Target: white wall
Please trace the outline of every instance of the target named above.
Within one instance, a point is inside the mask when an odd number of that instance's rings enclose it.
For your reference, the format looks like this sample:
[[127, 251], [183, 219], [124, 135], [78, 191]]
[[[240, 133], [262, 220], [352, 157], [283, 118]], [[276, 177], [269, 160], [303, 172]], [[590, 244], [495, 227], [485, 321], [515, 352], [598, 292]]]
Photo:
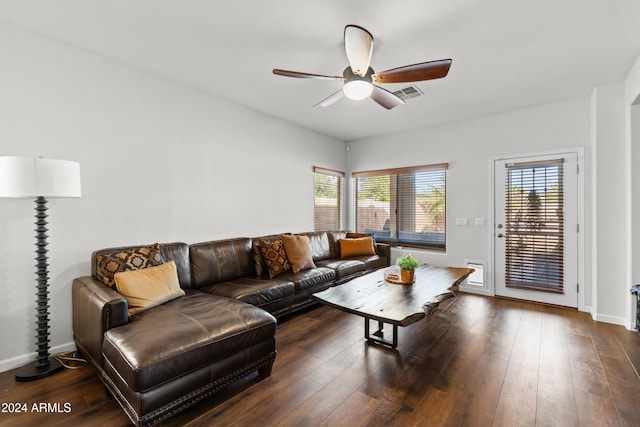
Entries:
[[[407, 133], [349, 142], [350, 150], [348, 154], [348, 172], [446, 162], [450, 163], [447, 178], [447, 253], [411, 249], [412, 254], [423, 261], [438, 265], [463, 265], [464, 259], [490, 260], [490, 241], [493, 232], [489, 227], [492, 209], [490, 198], [490, 158], [510, 154], [533, 153], [549, 150], [583, 147], [587, 165], [591, 156], [590, 143], [590, 97], [584, 97], [563, 102], [512, 111], [467, 121], [451, 123]], [[455, 218], [469, 218], [469, 226], [465, 227], [455, 225]], [[487, 227], [474, 226], [475, 218], [485, 218]], [[589, 186], [585, 185], [585, 199], [589, 207], [591, 194]], [[591, 216], [585, 211], [586, 230], [590, 227]], [[588, 167], [585, 172], [585, 182], [589, 183], [591, 171]], [[585, 278], [585, 284], [589, 293], [590, 276], [588, 271]], [[590, 245], [590, 237], [585, 235], [585, 246]], [[587, 251], [585, 262], [591, 262]], [[489, 270], [487, 278], [492, 277]]]
[[[627, 172], [629, 185], [628, 190], [628, 197], [631, 202], [627, 213], [628, 237], [628, 252], [627, 261], [630, 267], [628, 281], [629, 285], [640, 284], [640, 262], [635, 262], [640, 256], [640, 170], [637, 166], [640, 162], [640, 103], [639, 99], [635, 105], [629, 105], [630, 134], [627, 141]], [[636, 328], [636, 319], [637, 297], [629, 295], [630, 300], [627, 304], [629, 322], [631, 328]]]
[[[345, 171], [345, 143], [279, 121], [160, 77], [131, 68], [0, 22], [0, 155], [38, 156], [74, 160], [81, 164], [83, 198], [61, 199], [50, 202], [50, 271], [52, 352], [72, 347], [71, 306], [71, 279], [89, 273], [89, 256], [93, 250], [108, 246], [174, 241], [197, 242], [211, 239], [313, 230], [313, 165]], [[29, 200], [0, 199], [0, 284], [3, 292], [0, 308], [0, 372], [29, 361], [35, 349], [34, 202]]]
[[592, 229], [593, 233], [592, 259], [597, 261], [592, 264], [593, 292], [592, 316], [597, 320], [620, 324], [629, 325], [625, 318], [625, 307], [630, 285], [627, 279], [626, 241], [627, 237], [626, 215], [627, 205], [627, 187], [625, 175], [625, 127], [624, 84], [618, 83], [596, 87], [592, 93], [593, 149], [592, 167], [594, 171], [592, 209], [594, 220]]
[[[634, 64], [625, 81], [625, 106], [626, 132], [625, 139], [626, 167], [627, 197], [630, 201], [628, 206], [626, 218], [627, 230], [627, 262], [629, 267], [627, 280], [630, 285], [640, 283], [640, 262], [636, 261], [640, 258], [640, 171], [637, 166], [640, 162], [640, 56]], [[631, 328], [635, 326], [637, 299], [629, 294], [626, 307]]]

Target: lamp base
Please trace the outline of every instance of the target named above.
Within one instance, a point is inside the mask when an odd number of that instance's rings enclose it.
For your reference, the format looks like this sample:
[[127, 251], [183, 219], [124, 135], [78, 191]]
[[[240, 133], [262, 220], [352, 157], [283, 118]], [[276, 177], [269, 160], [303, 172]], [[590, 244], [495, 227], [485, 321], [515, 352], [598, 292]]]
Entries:
[[57, 359], [50, 357], [47, 364], [44, 366], [38, 366], [38, 361], [34, 361], [28, 364], [23, 366], [16, 371], [15, 377], [16, 381], [23, 382], [38, 380], [52, 375], [62, 370], [64, 367]]

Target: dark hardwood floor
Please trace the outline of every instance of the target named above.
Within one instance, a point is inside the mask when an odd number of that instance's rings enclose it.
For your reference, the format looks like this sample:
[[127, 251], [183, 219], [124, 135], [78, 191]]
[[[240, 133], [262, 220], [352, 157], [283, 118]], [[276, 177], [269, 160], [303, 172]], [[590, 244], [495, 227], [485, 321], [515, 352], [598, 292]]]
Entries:
[[[234, 384], [216, 395], [167, 421], [163, 425], [178, 426], [497, 426], [640, 426], [640, 336], [621, 327], [592, 321], [589, 315], [573, 310], [459, 293], [457, 298], [430, 317], [400, 330], [398, 352], [366, 344], [363, 339], [363, 319], [331, 308], [320, 306], [281, 321], [277, 335], [278, 354], [271, 377], [257, 383], [253, 375]], [[0, 373], [0, 386], [3, 409], [11, 402], [27, 405], [28, 413], [0, 413], [0, 426], [126, 426], [129, 422], [114, 400], [106, 397], [104, 388], [90, 367], [66, 371], [36, 382], [16, 383], [11, 372]], [[31, 411], [34, 403], [59, 404], [60, 413], [37, 413]]]

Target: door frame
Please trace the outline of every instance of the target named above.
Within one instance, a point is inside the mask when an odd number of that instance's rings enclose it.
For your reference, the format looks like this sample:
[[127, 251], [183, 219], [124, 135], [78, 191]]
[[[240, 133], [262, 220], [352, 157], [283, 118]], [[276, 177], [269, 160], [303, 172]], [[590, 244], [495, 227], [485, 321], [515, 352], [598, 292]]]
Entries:
[[577, 277], [579, 285], [578, 300], [578, 311], [588, 311], [589, 309], [586, 305], [586, 297], [587, 289], [591, 287], [586, 286], [585, 255], [585, 233], [586, 229], [585, 220], [584, 173], [585, 169], [584, 162], [584, 147], [569, 148], [536, 152], [519, 153], [497, 156], [492, 156], [489, 158], [490, 166], [490, 209], [488, 233], [489, 243], [489, 291], [491, 296], [495, 296], [496, 271], [495, 240], [496, 227], [494, 210], [496, 197], [495, 191], [496, 185], [495, 181], [496, 161], [515, 160], [526, 157], [557, 155], [572, 154], [576, 154], [579, 171], [577, 179], [577, 209], [579, 230], [578, 234], [577, 251]]

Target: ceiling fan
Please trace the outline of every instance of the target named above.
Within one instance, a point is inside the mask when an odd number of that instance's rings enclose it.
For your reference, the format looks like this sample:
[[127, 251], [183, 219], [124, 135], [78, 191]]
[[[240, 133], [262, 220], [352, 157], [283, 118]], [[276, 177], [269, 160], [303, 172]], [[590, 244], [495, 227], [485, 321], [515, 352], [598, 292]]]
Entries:
[[357, 25], [346, 25], [344, 33], [344, 46], [349, 65], [343, 72], [343, 76], [331, 76], [278, 69], [273, 69], [273, 74], [289, 77], [328, 80], [339, 80], [344, 81], [343, 88], [313, 106], [326, 107], [334, 103], [344, 95], [353, 100], [360, 100], [369, 97], [386, 109], [391, 109], [406, 102], [391, 92], [375, 84], [412, 82], [436, 79], [446, 77], [453, 60], [447, 59], [425, 62], [399, 67], [376, 73], [370, 66], [373, 47], [373, 37], [369, 31]]

